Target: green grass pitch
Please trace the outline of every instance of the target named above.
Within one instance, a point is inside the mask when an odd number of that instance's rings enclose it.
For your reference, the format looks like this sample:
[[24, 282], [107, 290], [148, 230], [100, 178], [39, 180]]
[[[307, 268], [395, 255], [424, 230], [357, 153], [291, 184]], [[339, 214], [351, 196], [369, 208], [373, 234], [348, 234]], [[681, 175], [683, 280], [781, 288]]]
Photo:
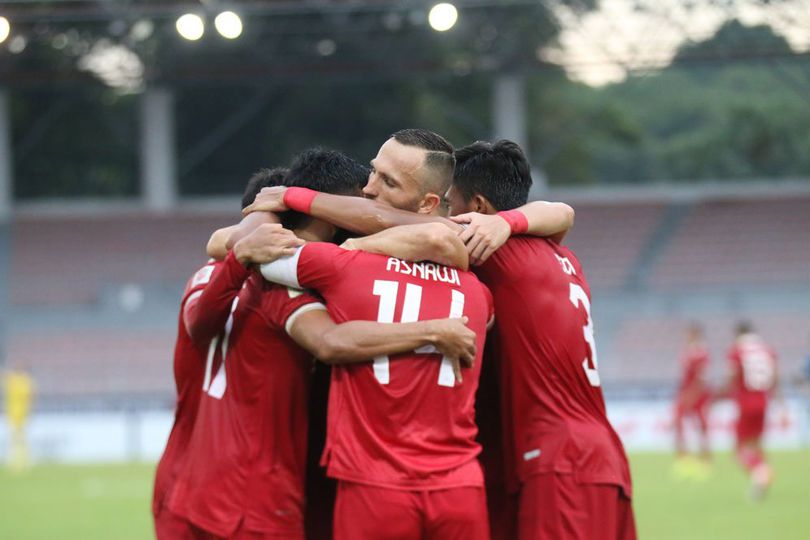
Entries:
[[[631, 456], [635, 488], [634, 502], [639, 536], [642, 540], [705, 540], [778, 538], [784, 540], [810, 538], [810, 450], [798, 452], [774, 452], [770, 454], [776, 476], [775, 483], [768, 497], [759, 504], [747, 500], [747, 480], [728, 454], [717, 455], [711, 478], [701, 483], [675, 480], [670, 473], [671, 457], [663, 454], [635, 454]], [[150, 464], [80, 466], [40, 465], [19, 476], [0, 468], [0, 538], [5, 540], [100, 539], [126, 540], [152, 538], [152, 529], [149, 506], [154, 465]]]

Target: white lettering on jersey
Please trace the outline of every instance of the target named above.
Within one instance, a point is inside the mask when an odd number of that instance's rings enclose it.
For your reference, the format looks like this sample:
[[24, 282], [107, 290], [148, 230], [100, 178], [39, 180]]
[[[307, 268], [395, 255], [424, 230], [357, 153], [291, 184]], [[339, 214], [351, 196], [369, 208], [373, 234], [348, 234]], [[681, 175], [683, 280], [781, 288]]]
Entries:
[[743, 375], [743, 381], [746, 388], [753, 391], [766, 391], [771, 389], [774, 383], [776, 373], [772, 358], [769, 352], [761, 346], [753, 345], [755, 346], [743, 346], [741, 353], [741, 360]]
[[192, 279], [191, 284], [192, 288], [199, 285], [203, 284], [207, 284], [210, 280], [214, 269], [214, 265], [207, 265], [195, 273]]
[[575, 269], [573, 265], [568, 258], [559, 256], [555, 252], [555, 256], [560, 263], [562, 267], [563, 272], [569, 275], [576, 275]]
[[413, 262], [411, 263], [392, 257], [387, 260], [386, 271], [391, 271], [426, 280], [431, 280], [460, 286], [460, 278], [457, 269], [445, 267], [431, 262]]
[[524, 453], [523, 456], [524, 461], [530, 461], [530, 460], [538, 458], [541, 454], [541, 450], [539, 449], [534, 449]]

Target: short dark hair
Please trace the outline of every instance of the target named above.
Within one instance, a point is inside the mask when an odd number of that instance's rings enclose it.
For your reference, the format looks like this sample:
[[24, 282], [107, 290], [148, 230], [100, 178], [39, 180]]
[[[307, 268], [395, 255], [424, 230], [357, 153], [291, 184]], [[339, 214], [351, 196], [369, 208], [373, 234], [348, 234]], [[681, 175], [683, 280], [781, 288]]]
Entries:
[[478, 141], [455, 151], [456, 163], [453, 184], [465, 200], [469, 202], [477, 193], [483, 196], [498, 210], [510, 210], [526, 204], [532, 183], [530, 168], [527, 158], [518, 144], [508, 140], [500, 140], [494, 143]]
[[398, 131], [391, 136], [395, 140], [401, 144], [426, 150], [425, 165], [430, 170], [430, 177], [424, 179], [423, 188], [425, 192], [430, 191], [442, 196], [449, 187], [452, 181], [455, 164], [454, 147], [444, 138], [436, 133], [426, 129], [416, 128], [411, 128]]
[[[310, 148], [296, 155], [291, 164], [284, 184], [288, 187], [302, 187], [326, 193], [341, 195], [357, 195], [369, 179], [369, 169], [350, 157], [338, 151], [319, 148]], [[295, 212], [287, 212], [283, 217], [282, 222], [286, 228], [293, 228], [299, 225], [302, 215]]]
[[284, 185], [285, 179], [288, 172], [288, 168], [279, 167], [269, 169], [265, 168], [259, 170], [251, 176], [244, 191], [241, 203], [243, 209], [253, 203], [256, 196], [264, 187], [271, 187]]
[[736, 326], [736, 334], [741, 335], [748, 334], [753, 332], [753, 326], [750, 321], [746, 320], [739, 320]]

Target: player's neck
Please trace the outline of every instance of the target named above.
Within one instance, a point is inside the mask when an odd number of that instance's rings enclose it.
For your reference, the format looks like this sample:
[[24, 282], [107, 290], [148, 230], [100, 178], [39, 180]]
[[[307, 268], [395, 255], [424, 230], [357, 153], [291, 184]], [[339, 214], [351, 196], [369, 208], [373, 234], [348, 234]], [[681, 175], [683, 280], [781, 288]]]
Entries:
[[312, 242], [327, 242], [332, 240], [336, 232], [336, 228], [332, 225], [322, 220], [310, 219], [294, 230], [296, 236], [304, 240]]

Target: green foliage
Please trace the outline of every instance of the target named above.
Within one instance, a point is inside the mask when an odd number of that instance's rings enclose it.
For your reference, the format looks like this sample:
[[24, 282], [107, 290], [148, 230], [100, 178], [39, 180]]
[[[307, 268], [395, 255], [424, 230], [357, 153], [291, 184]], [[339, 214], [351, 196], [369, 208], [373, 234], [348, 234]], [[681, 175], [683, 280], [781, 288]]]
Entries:
[[[532, 123], [532, 157], [546, 172], [553, 184], [733, 180], [810, 176], [810, 62], [806, 57], [780, 56], [791, 52], [786, 41], [766, 26], [746, 27], [734, 21], [722, 26], [715, 37], [705, 42], [682, 47], [674, 64], [659, 72], [629, 77], [625, 82], [602, 88], [592, 88], [562, 80], [551, 85], [534, 80], [530, 109], [536, 121]], [[734, 59], [733, 54], [742, 50], [755, 56], [751, 60]], [[778, 55], [767, 60], [755, 58], [760, 55]], [[741, 48], [741, 44], [753, 44], [750, 49]]]
[[120, 96], [111, 91], [88, 90], [82, 92], [32, 91], [12, 94], [11, 104], [15, 178], [14, 193], [19, 200], [46, 197], [101, 197], [135, 195], [138, 189], [138, 147], [137, 100], [132, 96]]

